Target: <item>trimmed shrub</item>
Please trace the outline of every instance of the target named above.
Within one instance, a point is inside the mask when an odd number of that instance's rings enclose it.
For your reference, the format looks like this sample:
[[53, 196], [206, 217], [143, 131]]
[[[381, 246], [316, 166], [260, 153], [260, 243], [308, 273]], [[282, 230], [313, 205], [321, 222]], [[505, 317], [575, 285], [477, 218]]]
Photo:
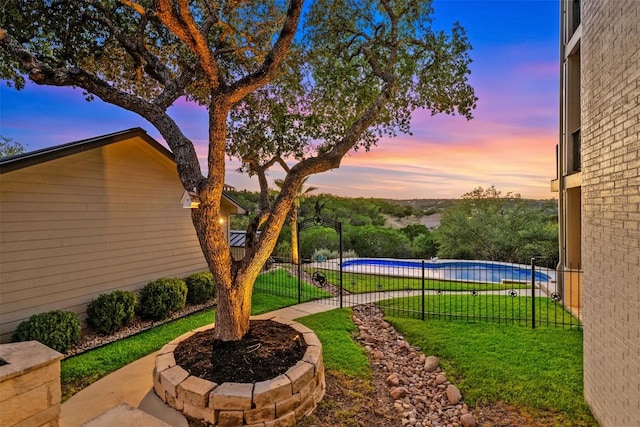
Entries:
[[128, 323], [134, 318], [137, 301], [137, 296], [135, 293], [121, 290], [116, 290], [109, 293], [100, 295], [95, 299], [90, 302], [87, 308], [87, 322], [98, 333], [107, 335], [112, 334]]
[[154, 320], [161, 320], [166, 318], [173, 313], [184, 308], [186, 302], [187, 288], [184, 280], [177, 278], [161, 278], [150, 282], [140, 291], [139, 304], [139, 313], [144, 318]]
[[12, 335], [12, 342], [35, 340], [59, 352], [64, 353], [72, 346], [79, 341], [81, 329], [78, 315], [68, 311], [55, 310], [47, 312], [33, 315], [28, 319], [20, 323]]
[[215, 283], [212, 274], [209, 272], [203, 272], [199, 273], [195, 273], [187, 277], [185, 281], [188, 289], [187, 296], [187, 302], [191, 304], [200, 304], [214, 297], [216, 292]]

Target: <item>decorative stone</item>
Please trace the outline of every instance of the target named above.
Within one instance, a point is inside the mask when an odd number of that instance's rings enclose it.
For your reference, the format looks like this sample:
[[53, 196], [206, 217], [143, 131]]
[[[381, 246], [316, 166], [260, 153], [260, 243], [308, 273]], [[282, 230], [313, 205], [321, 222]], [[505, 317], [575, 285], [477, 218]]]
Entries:
[[209, 406], [213, 409], [219, 410], [238, 411], [252, 409], [252, 400], [253, 384], [237, 383], [232, 383], [224, 383], [214, 389], [210, 394]]
[[314, 377], [315, 371], [314, 366], [308, 363], [303, 361], [299, 361], [296, 365], [288, 370], [285, 374], [291, 381], [292, 385], [292, 392], [296, 393], [306, 386]]
[[235, 427], [243, 425], [243, 411], [237, 411], [223, 410], [218, 413], [217, 425], [221, 427]]
[[253, 396], [254, 405], [259, 408], [291, 397], [292, 393], [292, 382], [286, 375], [281, 375], [273, 379], [256, 383], [254, 387]]
[[386, 381], [389, 386], [394, 387], [398, 386], [400, 384], [400, 380], [398, 375], [397, 373], [393, 373], [387, 377]]
[[299, 406], [301, 401], [301, 397], [300, 393], [297, 393], [282, 401], [276, 402], [276, 416], [277, 418], [281, 417], [290, 412], [295, 410], [295, 408]]
[[393, 400], [396, 400], [404, 398], [407, 395], [408, 391], [405, 387], [393, 387], [395, 388], [391, 388], [390, 393]]
[[447, 398], [451, 404], [455, 405], [462, 399], [462, 395], [458, 388], [454, 385], [451, 384], [447, 387], [446, 392]]
[[442, 374], [438, 374], [436, 377], [435, 382], [437, 385], [443, 384], [446, 382], [447, 382], [446, 376]]
[[264, 407], [244, 411], [244, 417], [245, 421], [249, 424], [253, 424], [262, 422], [272, 420], [276, 418], [276, 406], [274, 402], [268, 406], [262, 406]]
[[307, 346], [315, 346], [322, 347], [321, 343], [317, 337], [315, 333], [311, 332], [312, 333], [304, 333], [302, 334], [304, 339]]
[[186, 403], [202, 408], [206, 407], [209, 401], [209, 393], [218, 385], [210, 381], [193, 376], [190, 376], [179, 384], [177, 389], [178, 397]]
[[424, 367], [425, 371], [430, 372], [432, 372], [436, 370], [436, 369], [439, 365], [439, 359], [435, 356], [428, 356], [426, 359]]
[[177, 386], [189, 376], [188, 372], [179, 366], [174, 366], [161, 372], [160, 373], [160, 382], [164, 390], [173, 397], [177, 397]]
[[460, 418], [463, 427], [476, 427], [477, 423], [475, 419], [471, 414], [467, 413], [468, 414], [463, 414]]

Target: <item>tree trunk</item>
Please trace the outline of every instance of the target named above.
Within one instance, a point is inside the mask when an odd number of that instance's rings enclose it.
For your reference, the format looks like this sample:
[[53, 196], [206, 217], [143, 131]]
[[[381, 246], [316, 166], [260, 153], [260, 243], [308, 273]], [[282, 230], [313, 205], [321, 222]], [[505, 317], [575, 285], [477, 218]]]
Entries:
[[215, 339], [225, 341], [235, 341], [240, 339], [248, 332], [251, 310], [251, 305], [252, 291], [254, 280], [242, 279], [238, 277], [232, 283], [217, 287], [217, 300], [216, 319], [214, 333]]
[[298, 236], [297, 218], [298, 220], [297, 211], [295, 204], [291, 212], [290, 218], [291, 240], [291, 250], [292, 258], [291, 260], [292, 264], [297, 265], [299, 264]]

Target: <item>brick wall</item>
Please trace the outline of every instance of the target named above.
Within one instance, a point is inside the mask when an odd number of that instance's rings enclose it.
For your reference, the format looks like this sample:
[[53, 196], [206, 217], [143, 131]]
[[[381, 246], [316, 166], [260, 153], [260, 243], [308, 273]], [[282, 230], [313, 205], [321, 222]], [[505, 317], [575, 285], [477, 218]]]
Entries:
[[584, 270], [584, 360], [585, 396], [602, 427], [640, 426], [640, 118], [640, 0], [582, 0], [582, 33], [581, 48], [583, 212], [582, 255]]

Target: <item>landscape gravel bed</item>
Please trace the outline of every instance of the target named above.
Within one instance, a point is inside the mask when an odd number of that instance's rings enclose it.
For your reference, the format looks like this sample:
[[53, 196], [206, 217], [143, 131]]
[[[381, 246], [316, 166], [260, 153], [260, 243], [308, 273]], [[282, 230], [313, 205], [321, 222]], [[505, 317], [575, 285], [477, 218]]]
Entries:
[[371, 356], [373, 370], [381, 370], [385, 372], [387, 385], [394, 402], [393, 406], [401, 421], [401, 426], [424, 427], [474, 427], [478, 424], [466, 404], [462, 402], [462, 396], [458, 388], [450, 382], [440, 367], [438, 357], [423, 355], [418, 348], [409, 344], [389, 323], [384, 320], [382, 311], [374, 304], [353, 307], [353, 320], [359, 330], [358, 339]]

